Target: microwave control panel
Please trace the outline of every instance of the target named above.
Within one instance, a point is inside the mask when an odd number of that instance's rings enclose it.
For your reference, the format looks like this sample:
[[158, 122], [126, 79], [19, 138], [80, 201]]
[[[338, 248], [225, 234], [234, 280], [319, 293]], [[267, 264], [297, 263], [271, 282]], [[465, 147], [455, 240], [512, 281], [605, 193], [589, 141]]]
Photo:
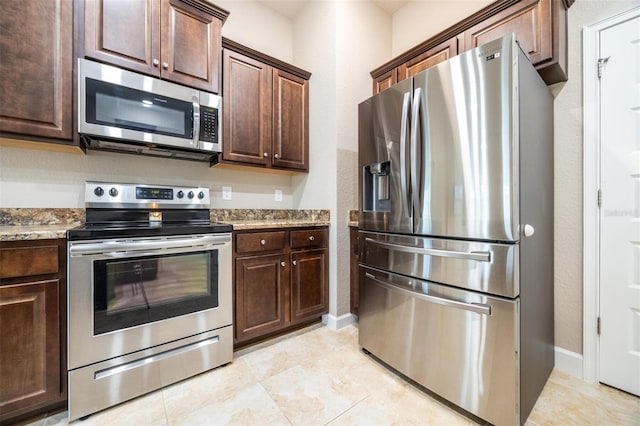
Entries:
[[218, 142], [218, 109], [200, 105], [200, 130], [199, 139], [200, 141], [216, 143]]

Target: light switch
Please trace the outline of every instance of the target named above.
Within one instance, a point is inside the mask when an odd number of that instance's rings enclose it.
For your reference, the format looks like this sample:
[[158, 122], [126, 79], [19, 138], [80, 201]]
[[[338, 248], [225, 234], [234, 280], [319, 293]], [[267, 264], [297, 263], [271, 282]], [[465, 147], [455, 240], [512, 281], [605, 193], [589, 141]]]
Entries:
[[282, 195], [282, 190], [278, 189], [276, 189], [275, 192], [275, 201], [280, 202], [282, 201], [282, 199], [283, 193]]

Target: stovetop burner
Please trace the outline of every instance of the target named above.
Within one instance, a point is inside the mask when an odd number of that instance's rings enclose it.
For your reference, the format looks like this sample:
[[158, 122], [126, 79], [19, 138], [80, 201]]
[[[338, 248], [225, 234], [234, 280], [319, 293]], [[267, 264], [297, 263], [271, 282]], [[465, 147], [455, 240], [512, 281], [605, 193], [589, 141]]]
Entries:
[[209, 223], [209, 189], [201, 187], [186, 187], [94, 182], [86, 182], [85, 189], [86, 220], [84, 224], [67, 232], [67, 240], [81, 240], [111, 238], [169, 236], [232, 232], [232, 225]]

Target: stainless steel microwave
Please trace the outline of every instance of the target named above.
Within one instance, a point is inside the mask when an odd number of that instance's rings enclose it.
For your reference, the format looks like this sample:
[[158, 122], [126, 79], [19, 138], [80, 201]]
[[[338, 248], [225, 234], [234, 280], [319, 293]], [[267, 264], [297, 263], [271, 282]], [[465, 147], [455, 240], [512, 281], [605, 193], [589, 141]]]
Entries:
[[216, 95], [85, 59], [78, 59], [78, 130], [83, 145], [87, 148], [208, 162], [214, 164], [221, 149], [222, 98]]

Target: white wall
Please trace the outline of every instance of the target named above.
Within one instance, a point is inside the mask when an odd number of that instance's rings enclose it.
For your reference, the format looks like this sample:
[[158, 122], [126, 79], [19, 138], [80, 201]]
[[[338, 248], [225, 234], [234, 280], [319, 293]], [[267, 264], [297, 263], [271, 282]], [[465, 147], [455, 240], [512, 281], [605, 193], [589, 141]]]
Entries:
[[291, 63], [292, 57], [293, 39], [292, 35], [293, 29], [291, 20], [277, 13], [258, 2], [251, 0], [206, 0], [231, 12], [222, 29], [222, 35], [225, 37], [286, 62]]
[[392, 15], [392, 57], [397, 56], [469, 16], [495, 0], [443, 0], [441, 1], [411, 1]]

